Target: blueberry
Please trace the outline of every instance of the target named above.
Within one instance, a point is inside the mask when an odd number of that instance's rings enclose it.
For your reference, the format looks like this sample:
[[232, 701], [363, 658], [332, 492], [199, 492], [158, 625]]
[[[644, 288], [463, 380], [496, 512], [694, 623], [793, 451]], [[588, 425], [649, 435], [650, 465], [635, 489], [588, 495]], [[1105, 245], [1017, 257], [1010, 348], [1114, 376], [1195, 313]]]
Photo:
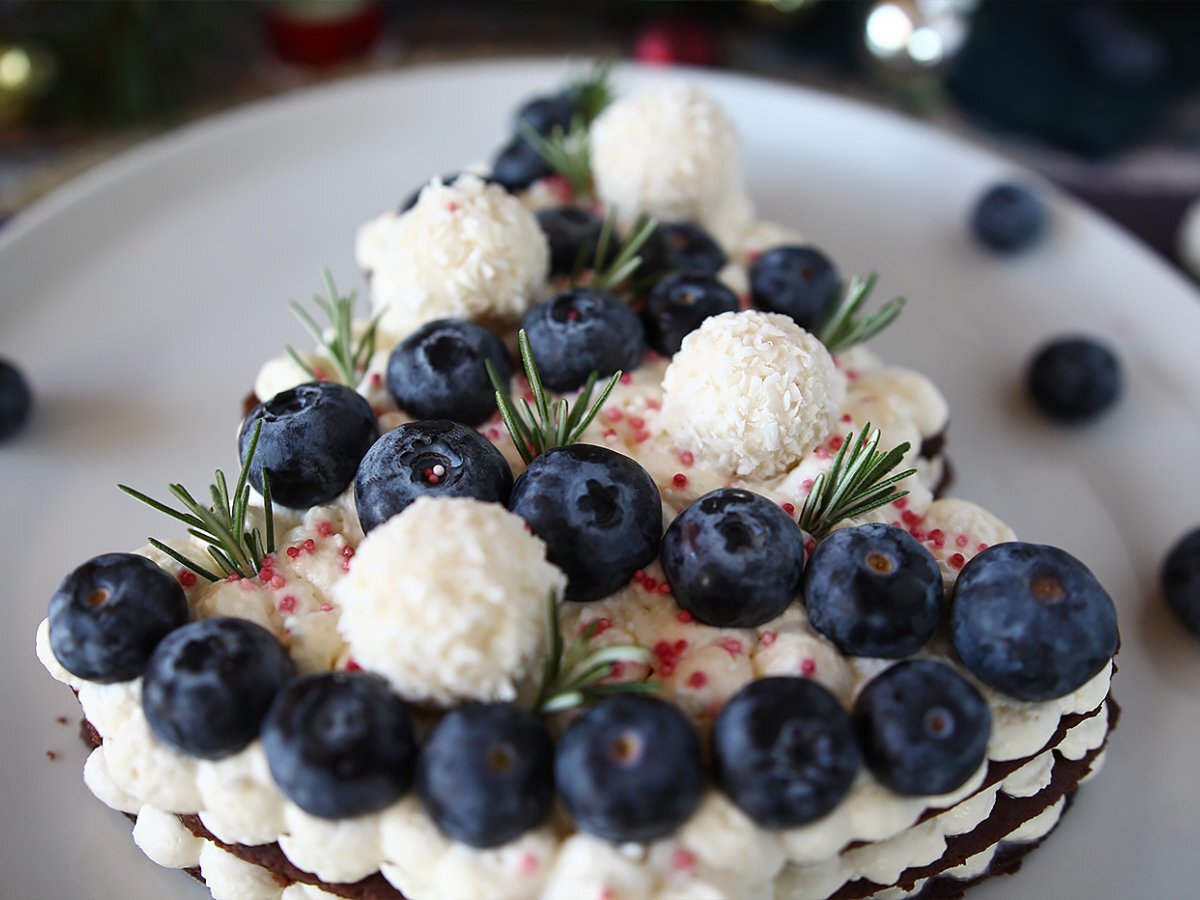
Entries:
[[640, 250], [642, 262], [636, 274], [637, 278], [655, 277], [678, 271], [715, 276], [725, 265], [727, 260], [724, 252], [712, 237], [698, 224], [688, 221], [660, 222]]
[[1162, 581], [1163, 591], [1168, 603], [1180, 618], [1196, 635], [1200, 637], [1200, 527], [1179, 540], [1167, 556], [1162, 571]]
[[713, 732], [713, 763], [717, 782], [730, 799], [760, 825], [772, 829], [794, 828], [814, 821], [833, 810], [848, 793], [861, 763], [849, 716], [836, 698], [819, 683], [799, 677], [770, 677], [753, 681], [735, 694], [718, 713]]
[[488, 848], [508, 843], [546, 820], [554, 801], [553, 763], [555, 745], [543, 720], [511, 703], [475, 703], [455, 709], [441, 720], [422, 750], [417, 771], [417, 791], [426, 810], [441, 830], [453, 840], [478, 848]]
[[984, 763], [991, 730], [991, 712], [985, 699], [975, 687], [951, 667], [940, 661], [911, 659], [895, 664], [869, 682], [856, 699], [853, 717], [865, 761], [877, 778], [895, 792], [906, 795], [942, 795], [961, 787]]
[[816, 330], [835, 301], [840, 287], [840, 276], [832, 262], [819, 250], [810, 246], [786, 245], [770, 249], [760, 255], [751, 266], [749, 275], [751, 296], [755, 307], [770, 312], [785, 314], [791, 317], [803, 328], [811, 332]]
[[679, 350], [684, 337], [699, 327], [707, 317], [739, 309], [737, 296], [725, 285], [712, 276], [688, 272], [679, 272], [667, 276], [658, 281], [650, 293], [645, 306], [644, 317], [648, 343], [663, 355], [671, 356]]
[[1040, 238], [1048, 225], [1048, 211], [1041, 197], [1031, 189], [1019, 183], [1000, 183], [991, 187], [979, 198], [972, 212], [971, 226], [976, 239], [988, 249], [1004, 254], [1014, 254], [1033, 246]]
[[[548, 241], [550, 249], [550, 275], [568, 275], [575, 271], [577, 261], [583, 270], [593, 268], [604, 222], [583, 207], [567, 206], [548, 207], [537, 212], [537, 220]], [[601, 264], [606, 263], [615, 256], [618, 238], [611, 234]]]
[[204, 759], [219, 759], [240, 751], [256, 737], [275, 696], [294, 675], [294, 666], [285, 649], [269, 631], [248, 620], [228, 616], [197, 621], [176, 629], [157, 645], [146, 667], [142, 690], [142, 707], [151, 731], [165, 744], [185, 754]]
[[1032, 361], [1028, 375], [1028, 389], [1035, 403], [1048, 416], [1064, 423], [1076, 423], [1092, 419], [1112, 406], [1120, 395], [1123, 381], [1121, 365], [1115, 354], [1104, 344], [1086, 337], [1067, 337], [1054, 340], [1040, 349]]
[[552, 174], [553, 170], [537, 150], [520, 136], [514, 138], [499, 151], [493, 159], [490, 180], [510, 191], [522, 190], [542, 178]]
[[484, 364], [484, 359], [490, 359], [503, 383], [507, 384], [513, 372], [506, 347], [498, 336], [479, 324], [459, 319], [441, 319], [426, 324], [397, 345], [389, 357], [387, 368], [387, 386], [397, 404], [415, 419], [448, 419], [476, 426], [496, 412], [495, 393]]
[[309, 814], [328, 819], [350, 818], [383, 809], [404, 794], [411, 784], [418, 750], [412, 723], [406, 707], [379, 676], [358, 672], [326, 672], [295, 679], [276, 696], [260, 732], [268, 764], [277, 786], [292, 802]]
[[532, 309], [525, 316], [523, 323], [544, 384], [550, 390], [564, 392], [582, 387], [592, 371], [602, 376], [610, 375], [618, 370], [629, 371], [641, 363], [645, 350], [644, 329], [637, 315], [621, 299], [610, 293], [589, 288], [574, 288], [555, 295]]
[[8, 361], [0, 359], [0, 440], [5, 440], [20, 431], [28, 419], [32, 408], [32, 393], [26, 380], [20, 371]]
[[603, 700], [569, 726], [559, 742], [555, 762], [555, 776], [559, 792], [578, 829], [615, 843], [651, 841], [669, 834], [686, 821], [698, 804], [705, 785], [699, 740], [691, 723], [677, 707], [663, 700], [645, 695], [621, 694]]
[[1059, 548], [1019, 542], [992, 545], [966, 564], [955, 583], [950, 621], [953, 644], [963, 663], [980, 681], [1001, 692], [1025, 701], [1049, 700], [1071, 693], [1095, 676], [1115, 654], [1118, 643], [1117, 615], [1111, 599], [1089, 570], [1080, 561]]
[[517, 123], [525, 122], [541, 135], [550, 136], [556, 128], [561, 128], [564, 132], [570, 129], [576, 111], [573, 96], [569, 90], [558, 94], [534, 97], [524, 103], [518, 111], [516, 118]]
[[791, 603], [798, 591], [804, 567], [803, 536], [794, 521], [776, 504], [762, 496], [741, 489], [725, 488], [710, 492], [689, 505], [670, 523], [662, 542], [660, 559], [677, 604], [703, 623], [719, 627], [755, 627], [776, 618]]
[[446, 497], [468, 497], [485, 501], [503, 503], [507, 502], [513, 482], [511, 469], [499, 450], [475, 430], [447, 419], [406, 423], [383, 435], [363, 458], [355, 478], [355, 503], [362, 528], [366, 533], [400, 512], [421, 496]]
[[804, 595], [810, 624], [847, 655], [892, 658], [913, 654], [925, 644], [937, 626], [941, 614], [943, 585], [940, 569], [927, 549], [902, 528], [876, 523], [837, 530], [818, 543], [809, 562], [804, 581]]
[[[400, 205], [397, 210], [397, 214], [403, 214], [412, 208], [418, 201], [421, 193], [431, 181], [426, 181], [413, 191]], [[461, 172], [455, 172], [441, 175], [439, 180], [444, 185], [453, 185], [463, 173]], [[489, 176], [472, 173], [486, 183], [494, 183], [492, 178]]]
[[69, 672], [88, 681], [108, 683], [132, 680], [142, 674], [155, 647], [169, 633], [187, 622], [189, 613], [183, 589], [175, 579], [148, 558], [128, 553], [109, 553], [91, 559], [67, 575], [57, 589], [49, 604], [49, 638], [54, 655]]
[[263, 423], [249, 477], [256, 489], [262, 490], [260, 467], [265, 467], [269, 475], [271, 492], [275, 501], [292, 508], [306, 508], [327, 502], [341, 494], [353, 479], [360, 461], [379, 436], [377, 420], [368, 402], [349, 387], [333, 382], [313, 382], [284, 391], [255, 407], [244, 420], [239, 435], [239, 454], [244, 465], [256, 423]]
[[628, 583], [634, 572], [655, 559], [662, 533], [662, 506], [657, 487], [648, 473], [632, 459], [607, 448], [582, 443], [551, 449], [538, 455], [515, 482], [508, 509], [522, 517], [547, 545], [548, 559], [569, 577], [564, 599], [583, 602], [601, 599]]

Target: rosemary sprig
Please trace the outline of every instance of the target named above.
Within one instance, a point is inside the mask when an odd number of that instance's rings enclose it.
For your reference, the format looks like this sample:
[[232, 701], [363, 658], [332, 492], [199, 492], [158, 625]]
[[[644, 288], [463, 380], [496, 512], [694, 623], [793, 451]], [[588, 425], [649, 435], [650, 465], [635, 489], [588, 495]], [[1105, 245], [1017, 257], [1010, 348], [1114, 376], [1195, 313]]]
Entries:
[[649, 651], [634, 645], [611, 645], [589, 652], [588, 644], [598, 631], [598, 622], [589, 623], [565, 653], [556, 597], [552, 591], [548, 597], [548, 612], [551, 646], [543, 667], [542, 684], [533, 709], [539, 713], [548, 714], [587, 705], [604, 696], [619, 693], [644, 693], [659, 690], [661, 686], [658, 682], [621, 682], [606, 684], [599, 683], [613, 674], [615, 664], [621, 662], [649, 664], [651, 659]]
[[588, 130], [581, 117], [575, 116], [566, 132], [559, 126], [555, 126], [549, 136], [539, 133], [528, 121], [521, 120], [518, 124], [519, 133], [553, 170], [562, 175], [569, 183], [577, 201], [586, 202], [593, 200], [594, 190], [591, 167], [591, 154]]
[[816, 538], [821, 538], [842, 520], [859, 516], [907, 495], [908, 491], [899, 491], [893, 485], [916, 473], [914, 468], [889, 476], [911, 447], [907, 441], [887, 452], [877, 450], [881, 435], [879, 429], [872, 430], [869, 422], [864, 425], [855, 441], [853, 433], [848, 434], [828, 472], [818, 474], [799, 516], [799, 526]]
[[154, 538], [148, 538], [150, 544], [193, 572], [214, 582], [229, 576], [251, 577], [259, 572], [264, 557], [275, 550], [274, 524], [269, 478], [265, 469], [260, 467], [265, 516], [265, 537], [257, 528], [247, 529], [246, 519], [251, 488], [248, 483], [250, 468], [262, 428], [261, 420], [255, 426], [237, 482], [231, 494], [223, 470], [215, 470], [215, 484], [210, 486], [211, 506], [205, 507], [180, 484], [169, 484], [169, 490], [187, 511], [177, 510], [123, 484], [117, 485], [121, 491], [188, 526], [188, 532], [208, 544], [208, 552], [223, 575], [218, 575]]
[[618, 371], [612, 375], [593, 404], [592, 395], [598, 380], [598, 373], [592, 371], [573, 406], [564, 398], [553, 404], [542, 383], [525, 329], [518, 332], [518, 346], [523, 367], [534, 401], [534, 406], [522, 397], [520, 409], [514, 405], [490, 360], [485, 360], [485, 366], [495, 391], [497, 407], [518, 451], [526, 463], [530, 463], [535, 456], [551, 448], [575, 443], [598, 413], [616, 385], [622, 373]]
[[[378, 324], [382, 311], [374, 316], [356, 343], [352, 334], [353, 312], [357, 297], [356, 292], [345, 296], [339, 294], [329, 269], [322, 269], [322, 275], [328, 296], [315, 295], [314, 302], [328, 318], [333, 335], [329, 338], [310, 314], [296, 301], [289, 301], [290, 308], [335, 365], [337, 381], [356, 389], [364, 374], [368, 363], [375, 351]], [[314, 380], [318, 380], [319, 374], [302, 359], [291, 345], [285, 347], [291, 358]]]
[[[638, 254], [658, 225], [656, 220], [645, 214], [639, 216], [609, 263], [604, 263], [615, 232], [617, 212], [614, 208], [609, 210], [603, 221], [592, 262], [592, 277], [589, 285], [599, 290], [613, 290], [633, 276], [641, 265], [643, 258]], [[582, 272], [578, 261], [571, 280], [572, 285], [576, 285]]]
[[816, 335], [831, 353], [842, 352], [873, 337], [894, 321], [902, 310], [906, 300], [902, 297], [896, 297], [889, 301], [878, 311], [870, 315], [859, 316], [858, 312], [877, 282], [877, 275], [873, 273], [865, 279], [855, 276], [842, 288], [841, 295], [826, 315], [818, 327]]
[[596, 63], [587, 75], [574, 81], [568, 88], [576, 114], [580, 117], [584, 126], [588, 127], [612, 101], [615, 95], [611, 81], [612, 60], [606, 60]]

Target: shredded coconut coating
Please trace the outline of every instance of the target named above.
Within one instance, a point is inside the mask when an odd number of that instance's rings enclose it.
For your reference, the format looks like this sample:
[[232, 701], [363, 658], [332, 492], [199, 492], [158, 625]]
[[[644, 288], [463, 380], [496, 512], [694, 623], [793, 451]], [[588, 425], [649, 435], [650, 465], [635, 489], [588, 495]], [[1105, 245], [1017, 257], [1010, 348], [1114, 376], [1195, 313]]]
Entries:
[[548, 646], [547, 597], [552, 590], [560, 597], [567, 581], [563, 573], [545, 559], [545, 544], [526, 530], [522, 520], [499, 505], [463, 498], [421, 499], [370, 533], [359, 547], [346, 577], [335, 587], [334, 596], [343, 609], [338, 626], [356, 663], [387, 678], [402, 697], [415, 702], [449, 705], [469, 700], [512, 701], [533, 691]]
[[360, 227], [356, 243], [356, 262], [370, 277], [373, 309], [383, 313], [379, 328], [386, 341], [397, 342], [424, 323], [446, 316], [491, 320], [503, 323], [515, 322], [528, 309], [549, 274], [549, 247], [533, 213], [500, 186], [489, 184], [470, 174], [464, 174], [449, 186], [436, 179], [423, 189], [416, 205], [405, 214], [385, 213]]
[[829, 437], [845, 393], [845, 383], [824, 345], [787, 316], [750, 310], [715, 315], [687, 337], [664, 374], [663, 422], [680, 445], [698, 451], [715, 468], [738, 476], [765, 479], [780, 475]]
[[671, 81], [651, 86], [610, 105], [592, 126], [590, 135], [594, 178], [599, 195], [606, 205], [616, 208], [626, 223], [642, 211], [662, 220], [693, 220], [701, 223], [726, 247], [736, 242], [742, 228], [750, 224], [754, 210], [744, 187], [740, 165], [740, 141], [733, 124], [723, 108], [701, 88], [685, 82]]

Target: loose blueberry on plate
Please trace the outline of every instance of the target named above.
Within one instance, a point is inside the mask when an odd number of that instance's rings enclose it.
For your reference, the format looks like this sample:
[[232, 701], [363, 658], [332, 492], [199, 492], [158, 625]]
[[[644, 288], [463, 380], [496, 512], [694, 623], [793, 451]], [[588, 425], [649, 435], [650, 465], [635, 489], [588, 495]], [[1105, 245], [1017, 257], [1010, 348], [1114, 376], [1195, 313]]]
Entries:
[[601, 376], [611, 375], [618, 370], [629, 371], [641, 363], [645, 351], [644, 330], [638, 317], [624, 301], [610, 293], [590, 288], [574, 288], [555, 295], [532, 309], [525, 316], [523, 323], [544, 384], [550, 390], [564, 392], [582, 387], [593, 370]]
[[765, 311], [789, 315], [803, 328], [811, 332], [816, 330], [836, 298], [840, 287], [840, 277], [832, 262], [819, 250], [810, 246], [786, 245], [770, 249], [761, 254], [751, 265], [749, 276], [752, 301], [755, 307]]
[[1048, 221], [1048, 211], [1041, 197], [1027, 186], [1017, 183], [1001, 183], [991, 187], [979, 198], [972, 212], [971, 225], [974, 235], [981, 244], [994, 251], [1005, 254], [1013, 254], [1024, 250], [1035, 244], [1045, 231]]
[[607, 448], [584, 443], [550, 449], [536, 456], [513, 486], [508, 508], [526, 521], [534, 533], [547, 544], [547, 558], [569, 577], [564, 599], [581, 603], [603, 598], [629, 582], [635, 571], [649, 564], [657, 554], [662, 532], [662, 502], [653, 479], [636, 461]]
[[365, 533], [399, 513], [421, 496], [468, 497], [489, 502], [506, 503], [513, 485], [511, 468], [498, 449], [474, 429], [446, 419], [406, 423], [384, 434], [364, 456], [354, 480], [356, 506], [361, 526]]
[[499, 151], [492, 161], [492, 171], [490, 180], [500, 185], [509, 191], [523, 190], [536, 181], [551, 174], [553, 170], [540, 153], [523, 138], [519, 136], [514, 138]]
[[677, 271], [684, 271], [714, 276], [725, 266], [727, 259], [725, 253], [712, 237], [697, 223], [685, 221], [660, 222], [647, 239], [640, 252], [642, 262], [637, 274], [638, 278], [656, 277]]
[[[593, 268], [597, 249], [603, 227], [603, 221], [584, 208], [575, 206], [558, 206], [539, 210], [536, 214], [538, 223], [546, 237], [550, 248], [550, 275], [568, 275], [575, 271], [577, 261], [583, 269]], [[608, 262], [615, 256], [618, 240], [615, 234], [610, 239], [601, 264]]]
[[403, 795], [410, 786], [418, 750], [411, 720], [405, 705], [379, 676], [356, 672], [326, 672], [295, 679], [277, 695], [261, 728], [263, 746], [274, 782], [291, 801], [311, 815], [332, 819], [353, 817], [382, 809]]
[[679, 350], [684, 337], [697, 328], [707, 317], [738, 310], [737, 296], [724, 284], [711, 276], [688, 272], [680, 272], [666, 276], [657, 282], [647, 299], [644, 315], [648, 343], [657, 351], [669, 357]]
[[564, 802], [579, 830], [616, 843], [653, 841], [672, 832], [687, 819], [698, 804], [705, 784], [700, 744], [692, 724], [680, 710], [668, 702], [650, 696], [625, 694], [606, 698], [569, 726], [559, 742], [555, 762], [555, 779]]
[[897, 663], [869, 682], [858, 696], [852, 716], [867, 765], [881, 782], [902, 795], [942, 795], [961, 787], [984, 762], [991, 731], [991, 712], [985, 699], [975, 687], [951, 667], [940, 661], [911, 659]]
[[26, 380], [20, 371], [8, 361], [0, 359], [0, 440], [4, 440], [16, 434], [25, 424], [29, 417], [33, 402], [32, 393]]
[[352, 389], [335, 382], [313, 382], [284, 391], [255, 407], [244, 420], [239, 437], [239, 454], [243, 465], [258, 421], [263, 423], [249, 477], [256, 490], [262, 491], [261, 468], [267, 469], [273, 500], [288, 507], [305, 508], [327, 502], [338, 496], [351, 482], [363, 457], [379, 436], [378, 423], [369, 403]]
[[726, 487], [709, 493], [689, 505], [668, 527], [661, 545], [661, 563], [677, 604], [701, 622], [718, 627], [754, 627], [765, 623], [782, 613], [798, 593], [804, 566], [803, 536], [793, 520], [775, 503], [755, 493]]
[[507, 350], [499, 337], [479, 324], [459, 319], [440, 319], [426, 324], [397, 345], [389, 357], [386, 375], [388, 389], [398, 405], [414, 419], [449, 419], [469, 425], [479, 425], [496, 411], [495, 395], [483, 361], [490, 358], [504, 384], [511, 378], [512, 369]]
[[1059, 548], [1020, 542], [994, 544], [968, 562], [955, 582], [950, 621], [952, 641], [961, 661], [984, 684], [1020, 700], [1039, 701], [1061, 697], [1077, 689], [1101, 671], [1116, 652], [1118, 641], [1117, 615], [1111, 598], [1083, 563]]
[[149, 559], [132, 553], [109, 553], [85, 562], [64, 578], [49, 604], [49, 634], [51, 649], [58, 660], [70, 673], [92, 682], [108, 683], [132, 680], [141, 675], [156, 646], [165, 636], [188, 621], [188, 608], [184, 592], [177, 580]]
[[248, 620], [231, 617], [220, 617], [196, 621], [173, 631], [157, 645], [146, 667], [142, 690], [142, 707], [151, 731], [165, 744], [185, 754], [204, 759], [220, 759], [244, 749], [257, 735], [275, 696], [295, 674], [292, 661], [279, 641], [268, 630]]
[[846, 796], [860, 766], [860, 756], [849, 717], [836, 698], [819, 683], [799, 677], [771, 677], [755, 680], [737, 692], [719, 712], [713, 730], [713, 760], [717, 783], [733, 802], [758, 824], [769, 829], [795, 828], [816, 820], [833, 810]]
[[1083, 422], [1094, 418], [1112, 406], [1121, 394], [1123, 379], [1120, 362], [1112, 350], [1099, 341], [1084, 337], [1068, 337], [1053, 340], [1038, 351], [1031, 364], [1028, 376], [1028, 390], [1039, 409], [1051, 418], [1068, 423]]
[[452, 839], [474, 847], [485, 848], [503, 845], [545, 821], [554, 801], [554, 742], [542, 719], [515, 705], [507, 703], [475, 704], [457, 708], [442, 719], [423, 748], [417, 770], [417, 791], [426, 810], [441, 830]]
[[846, 654], [856, 656], [897, 658], [917, 652], [933, 634], [941, 614], [943, 583], [939, 567], [927, 549], [902, 528], [884, 524], [874, 523], [836, 530], [815, 546], [804, 577], [804, 596], [810, 624]]
[[1200, 527], [1181, 538], [1166, 557], [1162, 572], [1162, 586], [1167, 602], [1179, 617], [1196, 635], [1200, 637]]

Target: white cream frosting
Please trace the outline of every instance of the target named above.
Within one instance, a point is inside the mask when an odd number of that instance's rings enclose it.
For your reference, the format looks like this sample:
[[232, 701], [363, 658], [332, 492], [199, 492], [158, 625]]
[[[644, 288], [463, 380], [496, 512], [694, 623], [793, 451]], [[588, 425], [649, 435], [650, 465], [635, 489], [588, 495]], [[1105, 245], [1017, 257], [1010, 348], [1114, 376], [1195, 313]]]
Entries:
[[151, 860], [161, 866], [171, 868], [188, 868], [198, 865], [202, 848], [207, 841], [192, 834], [175, 815], [145, 803], [138, 813], [132, 834], [136, 844]]
[[417, 204], [405, 214], [386, 213], [360, 227], [356, 247], [357, 263], [370, 276], [372, 303], [380, 318], [380, 332], [393, 344], [424, 323], [449, 316], [513, 323], [532, 305], [549, 272], [549, 247], [533, 213], [503, 188], [466, 173], [449, 186], [435, 179], [422, 190]]
[[663, 375], [663, 425], [675, 439], [691, 443], [716, 470], [764, 481], [789, 469], [830, 435], [845, 393], [844, 381], [822, 343], [784, 315], [748, 310], [712, 316], [686, 337]]

